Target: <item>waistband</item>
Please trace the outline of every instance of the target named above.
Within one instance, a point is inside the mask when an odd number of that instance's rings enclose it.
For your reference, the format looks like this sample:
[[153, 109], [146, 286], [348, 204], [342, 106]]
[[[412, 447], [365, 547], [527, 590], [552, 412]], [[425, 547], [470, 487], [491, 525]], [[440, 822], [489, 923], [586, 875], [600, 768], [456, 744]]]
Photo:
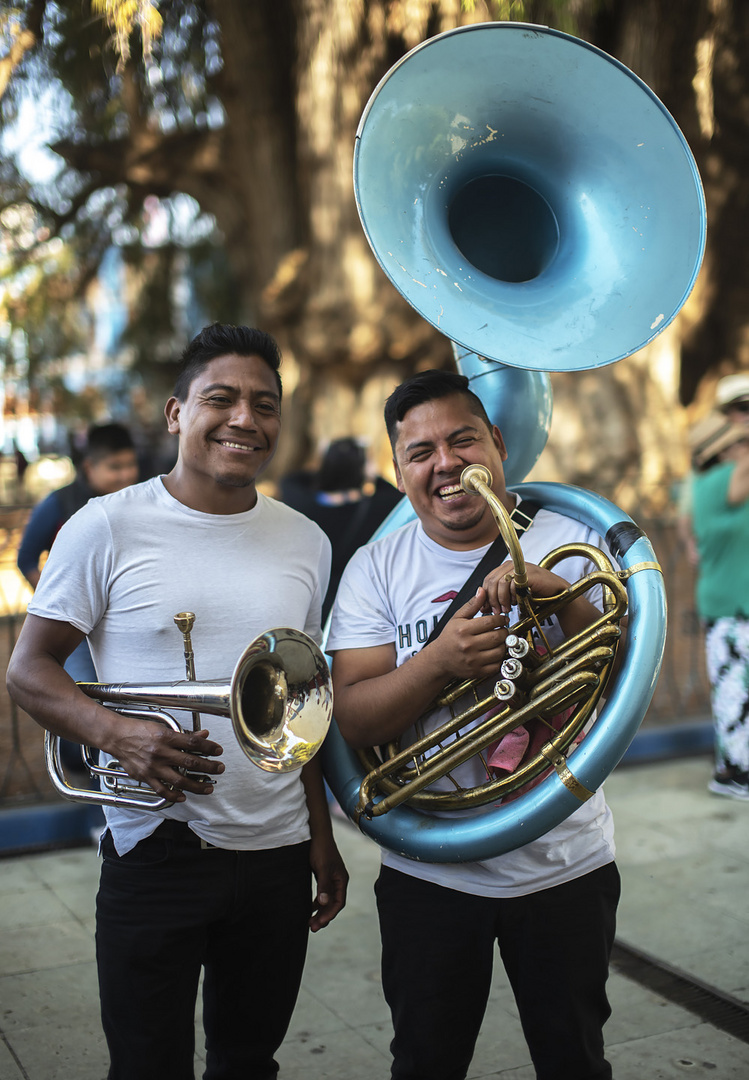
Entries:
[[202, 849], [216, 849], [216, 846], [202, 839], [191, 830], [187, 822], [174, 819], [164, 819], [152, 835], [158, 834], [160, 838], [165, 838], [177, 843]]

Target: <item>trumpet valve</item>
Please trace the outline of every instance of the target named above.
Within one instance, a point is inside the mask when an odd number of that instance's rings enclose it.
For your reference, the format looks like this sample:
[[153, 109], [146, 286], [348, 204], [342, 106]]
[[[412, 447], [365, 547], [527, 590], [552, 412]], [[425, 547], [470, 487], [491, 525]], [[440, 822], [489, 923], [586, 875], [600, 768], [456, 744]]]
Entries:
[[505, 702], [510, 702], [514, 698], [518, 691], [518, 689], [514, 682], [506, 678], [502, 678], [496, 682], [493, 692], [494, 696], [500, 701]]
[[511, 633], [507, 637], [505, 642], [508, 654], [512, 657], [520, 659], [528, 654], [530, 647], [526, 639], [520, 637], [515, 634]]
[[530, 645], [526, 639], [511, 633], [507, 637], [505, 642], [508, 658], [512, 658], [522, 660], [523, 664], [526, 669], [534, 670], [542, 663], [542, 659]]
[[503, 679], [516, 680], [522, 675], [524, 668], [520, 660], [514, 657], [508, 657], [501, 663], [500, 674]]

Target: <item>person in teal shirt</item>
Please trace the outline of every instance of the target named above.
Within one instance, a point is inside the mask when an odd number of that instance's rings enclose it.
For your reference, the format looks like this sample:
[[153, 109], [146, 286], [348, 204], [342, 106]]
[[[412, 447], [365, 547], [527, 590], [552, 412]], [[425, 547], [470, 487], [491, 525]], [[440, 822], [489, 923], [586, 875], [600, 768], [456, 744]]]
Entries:
[[715, 735], [715, 773], [708, 786], [712, 793], [749, 801], [749, 557], [749, 427], [734, 424], [722, 413], [714, 411], [696, 425], [689, 434], [694, 474], [692, 485], [693, 526], [698, 556], [696, 598], [698, 612], [706, 627], [706, 660], [711, 689], [711, 706]]

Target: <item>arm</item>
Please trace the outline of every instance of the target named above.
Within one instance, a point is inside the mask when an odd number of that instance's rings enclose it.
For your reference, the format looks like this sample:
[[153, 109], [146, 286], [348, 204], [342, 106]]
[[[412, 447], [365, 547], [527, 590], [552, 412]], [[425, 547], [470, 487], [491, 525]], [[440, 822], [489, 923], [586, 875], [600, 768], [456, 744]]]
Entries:
[[31, 567], [21, 572], [33, 589], [36, 590], [41, 574], [41, 572], [38, 567]]
[[691, 514], [680, 514], [677, 518], [676, 527], [677, 531], [677, 535], [686, 553], [690, 567], [696, 568], [699, 563], [699, 555], [692, 527], [692, 521]]
[[49, 551], [61, 522], [61, 510], [54, 492], [35, 507], [26, 525], [18, 551], [17, 558], [17, 567], [35, 590], [40, 577], [39, 563], [43, 553]]
[[333, 673], [336, 720], [346, 741], [353, 747], [371, 746], [397, 738], [425, 712], [441, 689], [456, 678], [487, 678], [496, 673], [505, 655], [506, 617], [502, 614], [477, 615], [487, 601], [485, 589], [479, 589], [476, 595], [454, 614], [438, 637], [397, 668], [395, 644], [337, 651], [333, 658]]
[[749, 497], [749, 443], [740, 443], [735, 446], [735, 457], [736, 463], [729, 482], [727, 497], [729, 505], [739, 505]]
[[317, 757], [302, 767], [301, 776], [308, 809], [311, 838], [310, 863], [317, 882], [317, 894], [314, 900], [310, 928], [314, 932], [328, 925], [345, 905], [348, 877], [348, 873], [335, 843], [320, 764]]
[[206, 732], [177, 733], [155, 722], [124, 717], [88, 698], [64, 670], [63, 663], [85, 635], [69, 623], [27, 615], [9, 664], [7, 678], [8, 691], [15, 702], [44, 728], [71, 741], [96, 747], [115, 757], [130, 776], [148, 784], [160, 795], [172, 802], [184, 802], [186, 791], [196, 794], [209, 794], [214, 788], [183, 775], [178, 768], [219, 775], [224, 769], [224, 764], [210, 759], [223, 753], [220, 745], [208, 740]]

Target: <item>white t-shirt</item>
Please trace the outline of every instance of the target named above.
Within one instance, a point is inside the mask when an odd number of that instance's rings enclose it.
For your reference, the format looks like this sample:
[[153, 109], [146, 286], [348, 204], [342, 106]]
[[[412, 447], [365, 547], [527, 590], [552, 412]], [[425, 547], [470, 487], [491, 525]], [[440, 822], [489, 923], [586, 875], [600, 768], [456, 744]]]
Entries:
[[[418, 519], [361, 548], [349, 562], [336, 597], [327, 644], [327, 652], [395, 643], [398, 667], [423, 647], [432, 629], [490, 545], [468, 551], [455, 551], [442, 547], [426, 535]], [[566, 820], [539, 839], [507, 854], [483, 861], [439, 864], [417, 861], [383, 850], [383, 863], [401, 871], [453, 889], [479, 895], [502, 897], [523, 895], [569, 881], [610, 862], [614, 859], [613, 820], [601, 789]], [[536, 564], [552, 550], [566, 543], [588, 543], [608, 553], [600, 536], [582, 524], [546, 510], [539, 510], [529, 530], [520, 537], [525, 562]], [[575, 558], [558, 563], [553, 571], [572, 583], [594, 569], [589, 561]], [[455, 771], [456, 778], [467, 787], [486, 780], [486, 775], [480, 763], [474, 760]], [[564, 638], [555, 617], [544, 630], [552, 647]], [[439, 710], [423, 726], [429, 731], [448, 717], [447, 710]], [[600, 588], [586, 595], [600, 606]], [[437, 781], [436, 788], [451, 787], [449, 780]], [[510, 614], [511, 625], [519, 619], [516, 608]]]
[[[34, 615], [68, 622], [87, 634], [99, 682], [170, 683], [186, 679], [183, 639], [173, 620], [176, 613], [192, 610], [197, 617], [191, 634], [197, 681], [229, 678], [244, 648], [261, 633], [278, 626], [302, 630], [319, 642], [321, 603], [329, 580], [330, 542], [317, 525], [285, 505], [260, 494], [253, 510], [233, 515], [210, 515], [191, 509], [169, 495], [160, 477], [90, 501], [61, 528], [28, 609]], [[122, 855], [158, 826], [163, 816], [188, 821], [195, 834], [215, 845], [233, 849], [262, 849], [293, 844], [309, 838], [306, 803], [299, 772], [267, 773], [250, 761], [237, 743], [229, 717], [205, 715], [202, 724], [222, 746], [225, 768], [210, 796], [187, 795], [186, 801], [162, 812], [104, 808], [117, 849]], [[169, 710], [185, 728], [192, 730], [192, 715]]]

